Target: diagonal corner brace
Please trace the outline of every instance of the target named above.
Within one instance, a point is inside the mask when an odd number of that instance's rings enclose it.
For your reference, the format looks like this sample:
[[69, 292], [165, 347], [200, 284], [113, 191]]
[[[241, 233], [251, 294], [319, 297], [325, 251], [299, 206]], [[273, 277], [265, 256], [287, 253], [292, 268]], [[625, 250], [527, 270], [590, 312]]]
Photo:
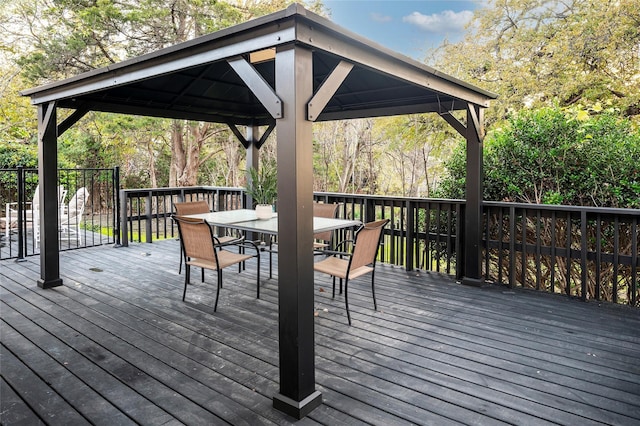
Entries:
[[484, 131], [483, 124], [481, 118], [481, 112], [480, 108], [471, 103], [467, 103], [467, 107], [468, 123], [466, 127], [473, 126], [474, 135], [480, 143], [484, 138]]
[[283, 118], [283, 104], [273, 89], [251, 64], [242, 57], [240, 56], [226, 60], [251, 91], [258, 99], [274, 119]]
[[43, 112], [41, 117], [42, 121], [38, 123], [38, 134], [40, 139], [42, 139], [46, 133], [53, 130], [57, 131], [57, 128], [55, 120], [55, 111], [57, 107], [56, 102], [52, 101], [47, 103], [40, 106]]
[[353, 68], [354, 65], [345, 61], [340, 61], [328, 77], [323, 82], [307, 105], [307, 119], [310, 121], [316, 121], [323, 110]]

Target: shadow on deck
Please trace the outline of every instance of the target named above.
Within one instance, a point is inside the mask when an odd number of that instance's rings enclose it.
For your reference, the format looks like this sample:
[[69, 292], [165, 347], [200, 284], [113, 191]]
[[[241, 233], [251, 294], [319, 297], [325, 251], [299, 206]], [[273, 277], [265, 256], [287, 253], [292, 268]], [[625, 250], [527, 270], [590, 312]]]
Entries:
[[[178, 275], [178, 242], [170, 240], [115, 249], [105, 246], [61, 253], [61, 269], [65, 286], [43, 291], [35, 285], [40, 273], [37, 255], [22, 262], [0, 261], [2, 338], [0, 423], [51, 424], [288, 424], [296, 421], [272, 408], [272, 396], [278, 392], [277, 281], [264, 278], [260, 300], [255, 299], [254, 263], [242, 275], [228, 269], [217, 313], [212, 312], [215, 276], [208, 274], [204, 286], [195, 272], [186, 303], [181, 301], [183, 277]], [[381, 266], [375, 276], [379, 310], [374, 312], [367, 279], [353, 281], [349, 296], [354, 326], [348, 327], [342, 296], [331, 299], [331, 278], [316, 273], [316, 382], [325, 402], [298, 424], [556, 424], [575, 425], [602, 424], [631, 425], [640, 423], [640, 310], [625, 307], [587, 303], [558, 296], [495, 287], [477, 288], [461, 286], [448, 277]], [[262, 275], [266, 278], [268, 265], [263, 258]]]

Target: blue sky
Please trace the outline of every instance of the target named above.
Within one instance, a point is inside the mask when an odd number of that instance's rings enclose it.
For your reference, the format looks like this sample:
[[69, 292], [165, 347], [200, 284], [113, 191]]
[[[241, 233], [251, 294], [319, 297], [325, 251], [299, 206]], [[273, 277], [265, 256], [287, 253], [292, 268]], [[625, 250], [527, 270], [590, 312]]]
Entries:
[[324, 0], [324, 4], [330, 9], [333, 22], [393, 50], [418, 60], [423, 60], [427, 49], [439, 46], [445, 38], [452, 42], [459, 41], [462, 37], [465, 24], [469, 22], [473, 11], [480, 5], [475, 0], [455, 0], [451, 1], [433, 0], [393, 0], [379, 1], [357, 0]]

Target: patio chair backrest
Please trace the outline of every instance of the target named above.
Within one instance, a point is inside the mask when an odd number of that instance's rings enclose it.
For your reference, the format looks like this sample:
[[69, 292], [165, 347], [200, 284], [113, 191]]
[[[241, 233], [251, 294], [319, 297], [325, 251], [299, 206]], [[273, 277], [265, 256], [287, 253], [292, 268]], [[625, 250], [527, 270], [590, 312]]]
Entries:
[[39, 185], [37, 185], [35, 189], [35, 190], [32, 201], [32, 208], [34, 209], [38, 209], [39, 203]]
[[89, 197], [89, 192], [86, 187], [80, 187], [74, 195], [69, 202], [68, 207], [68, 217], [80, 216], [82, 215], [87, 201]]
[[386, 225], [389, 221], [389, 219], [384, 219], [364, 224], [356, 233], [353, 253], [351, 259], [350, 269], [353, 270], [363, 266], [375, 264], [375, 261], [383, 230]]
[[199, 200], [201, 201], [181, 202], [174, 203], [176, 215], [180, 216], [210, 212], [209, 206], [207, 202], [203, 200]]
[[67, 190], [63, 187], [65, 186], [60, 185], [59, 187], [58, 185], [58, 199], [59, 205], [60, 205], [64, 204], [64, 200], [65, 200], [67, 194]]
[[216, 262], [216, 256], [211, 228], [205, 220], [174, 215], [173, 217], [177, 224], [180, 236], [180, 240], [185, 254], [188, 258], [195, 259], [208, 260]]
[[[67, 191], [64, 187], [64, 186], [61, 185], [57, 187], [58, 201], [59, 205], [63, 204], [67, 193]], [[38, 184], [35, 189], [35, 190], [32, 201], [32, 209], [37, 210], [39, 209], [39, 184]]]
[[[313, 202], [313, 216], [317, 217], [330, 218], [335, 218], [338, 210], [339, 204], [331, 203], [321, 203]], [[314, 234], [314, 239], [325, 241], [331, 241], [333, 231], [327, 231]]]

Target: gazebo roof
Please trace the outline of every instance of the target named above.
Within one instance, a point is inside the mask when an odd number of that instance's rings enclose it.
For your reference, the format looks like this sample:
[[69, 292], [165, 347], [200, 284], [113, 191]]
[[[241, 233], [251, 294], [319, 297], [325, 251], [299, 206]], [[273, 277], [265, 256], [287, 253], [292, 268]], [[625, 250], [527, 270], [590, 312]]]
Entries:
[[[314, 94], [325, 81], [334, 86], [331, 97], [317, 102], [321, 107], [316, 110], [309, 104], [309, 119], [318, 121], [429, 112], [443, 112], [466, 109], [469, 103], [485, 108], [496, 95], [471, 85], [383, 47], [346, 30], [296, 4], [284, 10], [180, 44], [63, 80], [24, 91], [23, 95], [31, 97], [33, 105], [56, 101], [58, 107], [86, 111], [90, 110], [226, 123], [240, 125], [264, 125], [272, 123], [278, 114], [277, 98], [272, 92], [275, 88], [275, 48], [292, 44], [303, 45], [313, 50], [313, 76]], [[254, 60], [256, 53], [263, 56], [263, 60]], [[338, 77], [328, 78], [336, 69]], [[245, 70], [248, 62], [253, 70]]]

